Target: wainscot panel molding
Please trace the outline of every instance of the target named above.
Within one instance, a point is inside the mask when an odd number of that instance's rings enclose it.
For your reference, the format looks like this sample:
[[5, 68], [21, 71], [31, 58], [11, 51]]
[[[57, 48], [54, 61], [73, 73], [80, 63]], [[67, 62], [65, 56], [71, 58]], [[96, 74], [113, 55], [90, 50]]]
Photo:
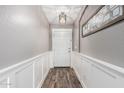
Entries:
[[19, 63], [8, 67], [0, 70], [0, 88], [12, 88], [10, 87], [19, 88], [40, 88], [42, 85], [44, 81], [44, 80], [48, 73], [50, 68], [52, 67], [51, 64], [51, 52], [46, 52], [44, 53], [39, 55], [24, 61], [20, 62]]
[[75, 71], [83, 87], [92, 88], [100, 88], [98, 87], [105, 88], [124, 88], [124, 68], [119, 67], [115, 65], [111, 64], [107, 62], [102, 61], [98, 59], [94, 58], [91, 57], [80, 53], [74, 52], [72, 52], [72, 57], [71, 57], [72, 62], [71, 64]]

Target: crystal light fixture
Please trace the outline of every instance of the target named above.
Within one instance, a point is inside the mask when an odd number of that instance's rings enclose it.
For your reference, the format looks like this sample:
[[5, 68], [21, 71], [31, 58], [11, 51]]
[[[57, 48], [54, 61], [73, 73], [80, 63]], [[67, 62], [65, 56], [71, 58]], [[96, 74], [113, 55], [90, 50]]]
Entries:
[[61, 24], [65, 24], [66, 22], [66, 14], [64, 12], [61, 12], [60, 16], [59, 14], [59, 23]]

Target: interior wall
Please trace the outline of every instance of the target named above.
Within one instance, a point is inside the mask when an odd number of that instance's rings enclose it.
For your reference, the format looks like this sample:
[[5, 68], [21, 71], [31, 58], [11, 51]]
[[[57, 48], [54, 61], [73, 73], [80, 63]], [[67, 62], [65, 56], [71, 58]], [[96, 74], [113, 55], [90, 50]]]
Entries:
[[73, 46], [73, 51], [75, 51], [79, 52], [80, 51], [79, 47], [80, 49], [80, 42], [79, 44], [80, 40], [79, 35], [80, 35], [79, 31], [80, 33], [79, 29], [80, 31], [79, 27], [79, 23], [82, 23], [80, 22], [81, 20], [80, 19], [82, 15], [83, 11], [84, 12], [86, 5], [83, 7], [82, 8], [79, 14], [78, 15], [78, 16], [73, 25], [73, 33], [72, 38], [73, 36], [72, 40], [73, 38], [73, 44], [72, 42]]
[[[124, 21], [123, 21], [119, 23], [118, 23], [107, 28], [102, 30], [102, 31], [96, 33], [91, 35], [84, 38], [80, 38], [80, 52], [88, 56], [99, 59], [100, 60], [102, 60], [118, 66], [123, 67], [124, 67], [124, 30], [123, 32], [124, 26]], [[89, 6], [89, 8], [86, 13], [84, 18], [85, 18], [85, 20], [83, 19], [82, 18], [81, 24], [83, 24], [85, 22], [86, 18], [86, 17], [90, 17], [88, 16], [92, 14], [91, 13], [95, 12], [99, 6], [95, 6], [91, 5], [93, 6]], [[78, 36], [79, 38], [79, 35]]]
[[0, 6], [0, 69], [27, 59], [35, 56], [41, 53], [45, 52], [49, 50], [49, 25], [47, 20], [40, 6], [17, 6], [11, 5], [13, 6], [4, 5], [6, 6], [2, 5], [4, 6]]
[[78, 53], [79, 49], [79, 20], [76, 20], [74, 25], [73, 30], [72, 36], [73, 38], [72, 39], [73, 43], [72, 44], [73, 46], [72, 47], [73, 51], [77, 51]]
[[73, 28], [73, 24], [68, 25], [64, 24], [66, 25], [61, 25], [51, 24], [50, 27], [53, 28]]

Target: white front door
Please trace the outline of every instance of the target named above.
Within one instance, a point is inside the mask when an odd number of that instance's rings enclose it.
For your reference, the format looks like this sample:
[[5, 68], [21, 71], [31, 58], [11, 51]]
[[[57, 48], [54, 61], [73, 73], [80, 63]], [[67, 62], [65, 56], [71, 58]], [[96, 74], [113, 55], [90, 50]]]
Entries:
[[72, 47], [71, 49], [72, 45], [72, 29], [53, 29], [52, 33], [53, 41], [53, 42], [52, 46], [54, 54], [54, 59], [53, 57], [54, 61], [54, 66], [57, 67], [66, 67], [71, 65], [71, 51]]

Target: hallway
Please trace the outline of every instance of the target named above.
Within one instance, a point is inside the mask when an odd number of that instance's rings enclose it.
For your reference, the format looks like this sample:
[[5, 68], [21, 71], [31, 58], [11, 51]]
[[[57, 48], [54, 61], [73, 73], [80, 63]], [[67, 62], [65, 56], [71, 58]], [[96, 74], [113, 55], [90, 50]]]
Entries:
[[82, 88], [82, 87], [73, 69], [68, 67], [62, 67], [64, 68], [57, 67], [59, 68], [54, 68], [50, 69], [50, 70], [42, 86], [42, 88]]
[[0, 5], [0, 88], [62, 88], [120, 88], [124, 88], [124, 5]]

